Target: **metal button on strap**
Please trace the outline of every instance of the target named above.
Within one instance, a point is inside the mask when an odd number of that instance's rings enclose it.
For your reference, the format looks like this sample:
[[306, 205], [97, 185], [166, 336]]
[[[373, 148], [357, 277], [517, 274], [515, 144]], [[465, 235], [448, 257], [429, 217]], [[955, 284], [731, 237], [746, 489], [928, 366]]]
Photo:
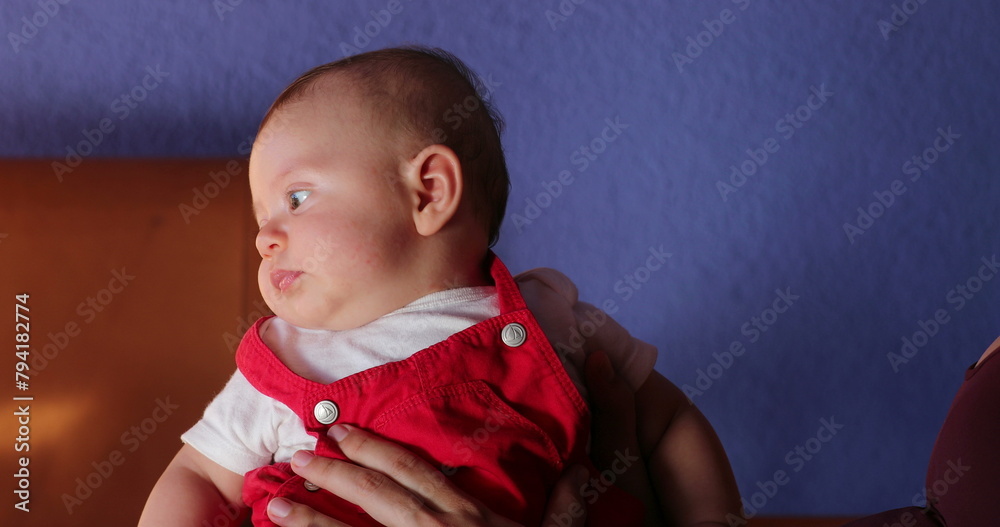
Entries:
[[307, 491], [311, 492], [315, 492], [319, 490], [321, 488], [320, 487], [308, 481], [304, 481], [304, 487]]
[[523, 325], [515, 322], [509, 324], [503, 328], [501, 335], [503, 342], [510, 347], [517, 347], [523, 344], [526, 340], [526, 330]]
[[337, 406], [334, 402], [328, 400], [324, 400], [317, 403], [314, 408], [314, 416], [321, 424], [331, 424], [337, 420], [339, 416], [339, 410]]

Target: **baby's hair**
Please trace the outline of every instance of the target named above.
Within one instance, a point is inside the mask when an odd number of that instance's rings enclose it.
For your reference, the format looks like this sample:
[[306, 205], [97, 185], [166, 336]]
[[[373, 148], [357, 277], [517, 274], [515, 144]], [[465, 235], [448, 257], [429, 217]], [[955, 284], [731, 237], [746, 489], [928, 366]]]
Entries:
[[490, 248], [497, 242], [509, 194], [510, 182], [500, 138], [504, 125], [502, 118], [491, 104], [481, 79], [457, 57], [443, 50], [412, 46], [379, 50], [356, 55], [312, 68], [289, 85], [278, 97], [265, 115], [260, 126], [260, 131], [281, 107], [306, 95], [310, 89], [318, 89], [318, 81], [341, 72], [372, 109], [374, 125], [391, 132], [392, 140], [404, 138], [401, 154], [411, 157], [428, 145], [442, 144], [452, 149], [459, 158], [464, 175], [465, 197], [471, 200], [474, 213], [487, 229]]

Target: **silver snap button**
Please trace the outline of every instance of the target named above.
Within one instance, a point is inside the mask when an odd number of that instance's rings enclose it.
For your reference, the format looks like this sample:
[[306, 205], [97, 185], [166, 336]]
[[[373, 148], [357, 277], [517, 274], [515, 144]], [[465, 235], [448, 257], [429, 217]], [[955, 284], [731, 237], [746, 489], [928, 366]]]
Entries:
[[337, 420], [339, 416], [339, 410], [337, 406], [334, 402], [328, 400], [324, 400], [317, 403], [314, 408], [314, 416], [321, 424], [331, 424]]
[[503, 328], [501, 335], [503, 342], [510, 347], [517, 347], [523, 344], [526, 340], [526, 331], [523, 325], [516, 323], [511, 323]]
[[320, 487], [308, 481], [304, 481], [304, 487], [307, 491], [311, 492], [315, 492], [319, 490], [321, 488]]

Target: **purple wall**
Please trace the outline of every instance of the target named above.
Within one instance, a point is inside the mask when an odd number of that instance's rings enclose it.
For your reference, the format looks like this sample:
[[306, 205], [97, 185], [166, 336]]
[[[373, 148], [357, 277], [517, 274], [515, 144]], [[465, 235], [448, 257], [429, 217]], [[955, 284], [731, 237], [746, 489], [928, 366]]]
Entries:
[[[963, 371], [997, 335], [1000, 280], [978, 281], [981, 261], [1000, 253], [995, 204], [1000, 196], [997, 117], [997, 3], [894, 0], [795, 3], [758, 0], [679, 2], [544, 1], [538, 2], [247, 2], [216, 12], [236, 0], [168, 2], [13, 0], [0, 4], [0, 20], [8, 41], [0, 46], [0, 156], [65, 158], [69, 149], [92, 156], [242, 157], [264, 111], [282, 87], [310, 66], [341, 58], [345, 44], [368, 50], [407, 42], [439, 46], [456, 53], [495, 85], [495, 98], [509, 125], [505, 139], [514, 185], [499, 250], [513, 269], [554, 266], [576, 280], [586, 300], [613, 303], [615, 318], [660, 349], [658, 369], [679, 385], [687, 384], [725, 443], [745, 498], [783, 469], [791, 478], [772, 498], [756, 497], [760, 514], [858, 514], [908, 505], [921, 490], [928, 454]], [[907, 338], [924, 344], [904, 363], [889, 362]], [[815, 439], [824, 421], [843, 425], [827, 443]], [[926, 340], [918, 333], [937, 312], [945, 322]], [[859, 219], [859, 207], [878, 217]]]

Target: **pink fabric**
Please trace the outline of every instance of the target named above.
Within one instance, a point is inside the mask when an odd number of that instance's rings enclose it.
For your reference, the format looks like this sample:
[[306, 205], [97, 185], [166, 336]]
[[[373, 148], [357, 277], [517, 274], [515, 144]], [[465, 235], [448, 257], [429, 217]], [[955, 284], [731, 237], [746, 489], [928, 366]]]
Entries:
[[1000, 380], [1000, 353], [993, 353], [977, 367], [970, 367], [965, 373], [965, 380], [954, 399], [932, 450], [925, 483], [928, 504], [925, 508], [911, 507], [890, 511], [866, 517], [850, 523], [846, 527], [980, 527], [1000, 524], [996, 506], [992, 500], [1000, 495], [1000, 447]]
[[953, 401], [932, 451], [926, 481], [928, 499], [945, 520], [948, 527], [1000, 525], [996, 506], [993, 502], [1000, 494], [1000, 409], [1000, 353], [994, 352], [977, 367], [970, 367], [965, 373], [965, 380]]

